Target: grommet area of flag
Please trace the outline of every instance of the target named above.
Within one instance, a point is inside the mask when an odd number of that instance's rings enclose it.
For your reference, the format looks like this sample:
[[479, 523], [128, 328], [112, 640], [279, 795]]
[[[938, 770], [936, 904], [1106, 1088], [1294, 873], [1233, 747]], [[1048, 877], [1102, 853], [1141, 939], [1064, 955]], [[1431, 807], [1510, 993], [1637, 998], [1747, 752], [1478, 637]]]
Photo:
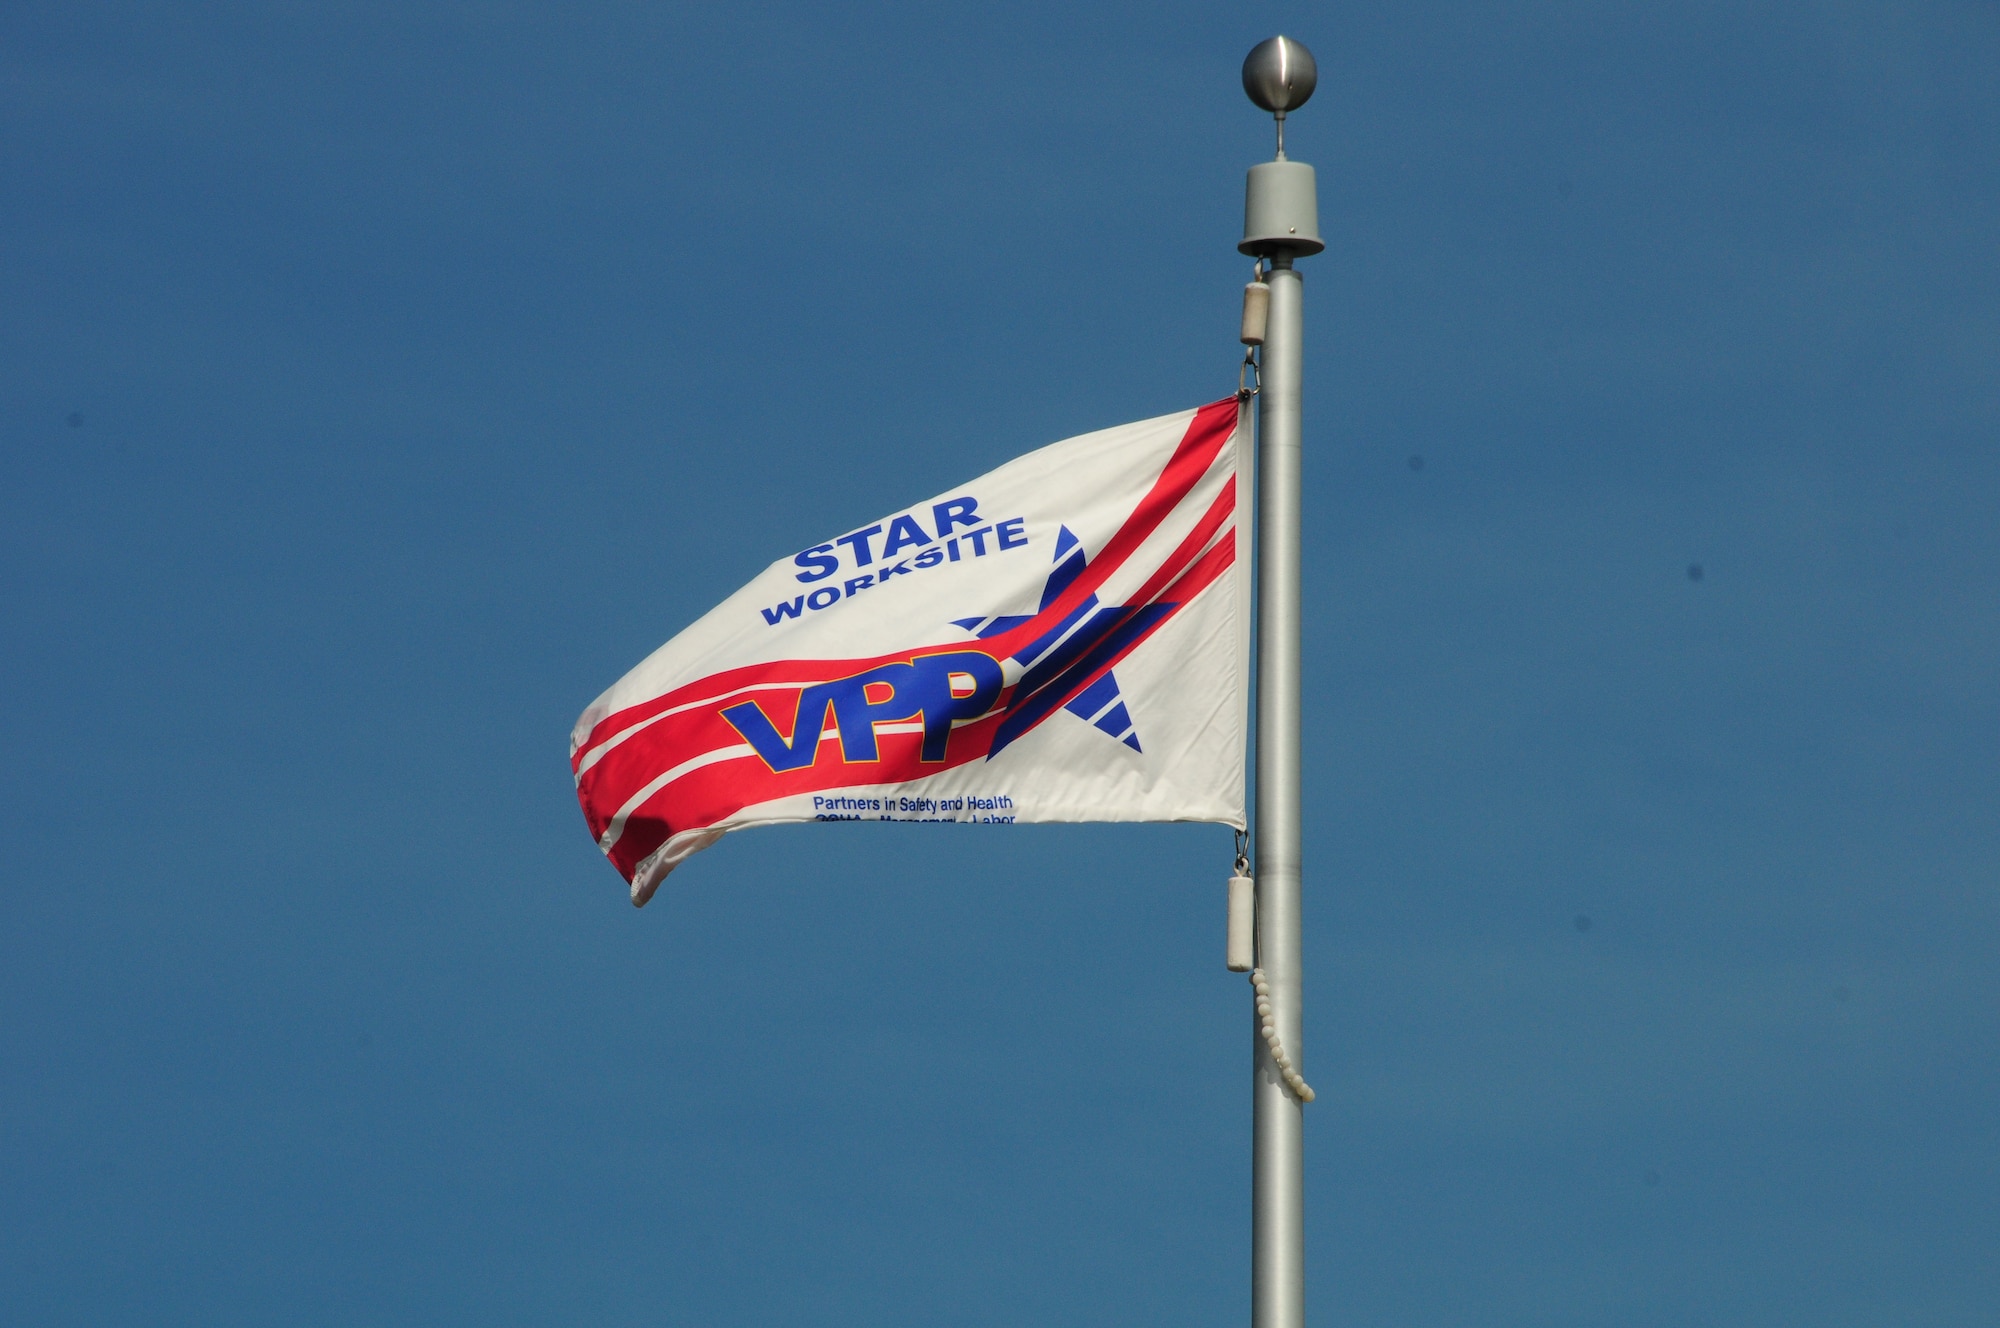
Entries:
[[960, 836], [1025, 822], [1208, 821], [1244, 828], [1250, 637], [1247, 414], [1236, 399], [1088, 434], [1039, 448], [961, 486], [784, 557], [652, 654], [588, 707], [572, 732], [571, 765], [588, 829], [642, 905], [676, 865], [729, 831], [760, 824], [870, 820], [952, 823]]

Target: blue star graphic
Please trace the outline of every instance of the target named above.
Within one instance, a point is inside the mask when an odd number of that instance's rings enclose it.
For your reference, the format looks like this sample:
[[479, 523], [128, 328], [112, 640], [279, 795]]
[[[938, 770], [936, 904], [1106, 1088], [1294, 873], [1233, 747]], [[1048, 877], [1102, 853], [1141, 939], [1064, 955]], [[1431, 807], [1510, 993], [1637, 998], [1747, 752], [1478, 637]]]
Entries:
[[[1064, 704], [1061, 699], [1177, 606], [1164, 601], [1142, 606], [1102, 605], [1094, 593], [1048, 631], [1012, 655], [1026, 670], [1016, 687], [994, 739], [988, 760], [1047, 717], [1058, 705], [1136, 752], [1144, 751], [1113, 672], [1106, 670]], [[1038, 610], [1046, 610], [1088, 566], [1080, 541], [1065, 527], [1061, 527], [1054, 556], [1055, 565], [1045, 585]], [[1032, 614], [954, 619], [952, 623], [985, 640], [1031, 621]]]

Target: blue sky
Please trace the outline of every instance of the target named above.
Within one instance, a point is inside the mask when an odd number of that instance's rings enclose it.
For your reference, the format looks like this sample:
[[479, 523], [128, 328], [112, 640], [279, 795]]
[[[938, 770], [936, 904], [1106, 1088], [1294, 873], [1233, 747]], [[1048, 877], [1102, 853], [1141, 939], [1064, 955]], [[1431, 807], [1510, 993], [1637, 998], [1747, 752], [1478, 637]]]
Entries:
[[1317, 53], [1322, 86], [1287, 138], [1319, 171], [1326, 254], [1307, 263], [1307, 982], [1309, 1301], [1316, 1321], [1361, 1325], [1986, 1325], [2000, 1296], [2000, 763], [1999, 458], [2000, 11], [1992, 5], [923, 6], [141, 5], [78, 2], [0, 14], [0, 743], [0, 1319], [23, 1324], [1221, 1323], [1247, 1316], [1248, 992], [1220, 967], [1228, 832], [1208, 827], [1020, 827], [949, 855], [921, 826], [789, 828], [739, 834], [688, 864], [642, 914], [584, 833], [564, 759], [571, 720], [607, 683], [773, 558], [1058, 438], [1215, 399], [1233, 388], [1242, 172], [1271, 141], [1236, 79], [1249, 45], [1285, 30]]

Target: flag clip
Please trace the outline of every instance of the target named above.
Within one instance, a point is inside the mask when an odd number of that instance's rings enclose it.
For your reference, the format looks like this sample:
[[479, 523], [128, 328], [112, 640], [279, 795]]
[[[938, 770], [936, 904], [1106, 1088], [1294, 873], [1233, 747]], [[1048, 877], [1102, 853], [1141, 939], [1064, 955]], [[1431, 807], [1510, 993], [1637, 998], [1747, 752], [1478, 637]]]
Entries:
[[1235, 873], [1229, 878], [1226, 945], [1226, 968], [1233, 972], [1248, 972], [1255, 966], [1255, 888], [1246, 853], [1247, 831], [1238, 829], [1236, 833]]

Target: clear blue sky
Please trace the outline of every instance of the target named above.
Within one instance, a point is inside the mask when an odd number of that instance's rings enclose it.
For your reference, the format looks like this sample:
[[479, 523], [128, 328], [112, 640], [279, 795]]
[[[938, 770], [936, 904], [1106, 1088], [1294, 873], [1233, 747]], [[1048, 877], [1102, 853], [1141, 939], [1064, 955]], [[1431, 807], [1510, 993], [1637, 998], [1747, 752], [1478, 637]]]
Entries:
[[718, 6], [75, 4], [0, 14], [0, 1262], [0, 1320], [19, 1325], [1220, 1324], [1247, 1319], [1249, 1003], [1220, 961], [1229, 833], [1206, 827], [1015, 828], [948, 856], [922, 826], [788, 828], [739, 834], [694, 861], [640, 914], [583, 830], [565, 760], [569, 724], [599, 689], [774, 557], [1064, 436], [1217, 398], [1233, 388], [1242, 175], [1271, 137], [1236, 81], [1243, 52], [1277, 30], [1311, 45], [1323, 80], [1288, 141], [1319, 173], [1328, 253], [1307, 263], [1308, 351], [1308, 1205], [1312, 1318], [1338, 1325], [1990, 1325], [2000, 1298], [2000, 455], [2000, 12], [1994, 5]]

